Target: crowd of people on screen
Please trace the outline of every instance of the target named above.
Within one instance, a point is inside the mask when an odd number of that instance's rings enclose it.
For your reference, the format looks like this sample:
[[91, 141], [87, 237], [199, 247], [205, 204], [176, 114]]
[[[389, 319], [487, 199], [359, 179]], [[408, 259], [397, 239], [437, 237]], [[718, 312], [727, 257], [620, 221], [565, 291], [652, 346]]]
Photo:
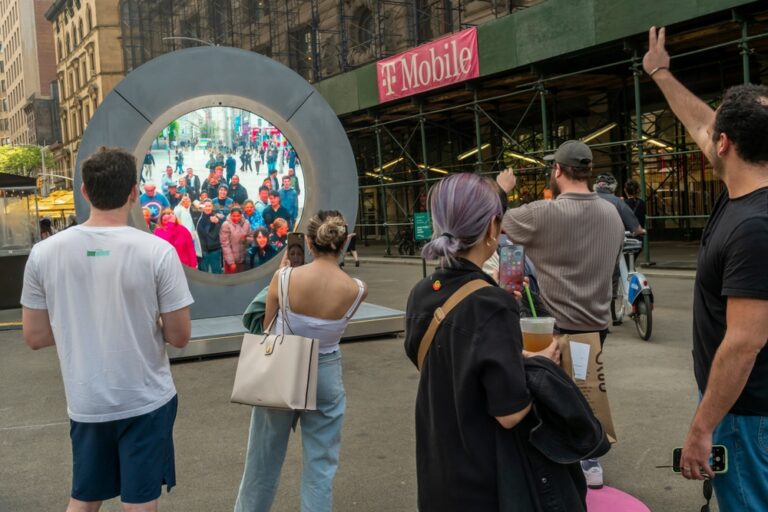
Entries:
[[[166, 240], [174, 246], [183, 264], [210, 273], [235, 273], [257, 267], [270, 259], [285, 246], [288, 234], [298, 222], [300, 186], [294, 167], [289, 167], [287, 174], [279, 178], [277, 168], [267, 159], [268, 177], [264, 179], [256, 195], [252, 196], [241, 183], [234, 166], [230, 174], [229, 154], [223, 165], [214, 165], [203, 182], [190, 166], [181, 177], [176, 174], [173, 167], [167, 166], [158, 186], [152, 181], [144, 182], [140, 200], [145, 223], [149, 231]], [[294, 152], [287, 155], [288, 162], [296, 163]], [[211, 158], [215, 164], [218, 157], [212, 153]], [[247, 166], [243, 165], [240, 170], [246, 171]]]

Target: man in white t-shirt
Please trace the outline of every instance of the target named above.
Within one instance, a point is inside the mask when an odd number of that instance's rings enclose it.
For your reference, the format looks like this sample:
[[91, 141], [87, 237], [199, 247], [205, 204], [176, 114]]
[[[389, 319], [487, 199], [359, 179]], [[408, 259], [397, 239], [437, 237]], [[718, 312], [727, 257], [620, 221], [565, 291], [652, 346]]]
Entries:
[[183, 348], [188, 343], [191, 332], [189, 305], [193, 302], [179, 259], [173, 247], [164, 240], [127, 225], [129, 214], [138, 199], [137, 164], [133, 156], [122, 149], [101, 148], [82, 163], [82, 194], [92, 207], [88, 221], [35, 244], [27, 263], [21, 302], [23, 306], [23, 336], [32, 350], [55, 345], [58, 352], [71, 424], [70, 434], [73, 454], [73, 482], [68, 511], [98, 511], [102, 501], [121, 495], [124, 510], [154, 512], [164, 483], [169, 490], [176, 484], [172, 432], [178, 402], [164, 343]]

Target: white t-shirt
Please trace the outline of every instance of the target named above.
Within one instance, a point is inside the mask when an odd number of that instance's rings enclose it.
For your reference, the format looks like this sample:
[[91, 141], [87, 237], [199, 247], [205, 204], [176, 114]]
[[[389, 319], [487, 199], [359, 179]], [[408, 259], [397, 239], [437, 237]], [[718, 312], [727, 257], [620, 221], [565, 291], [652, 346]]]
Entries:
[[48, 310], [61, 367], [70, 418], [75, 421], [92, 423], [112, 421], [142, 415], [162, 407], [176, 394], [161, 329], [158, 323], [159, 315], [184, 308], [193, 302], [181, 264], [174, 248], [166, 241], [132, 227], [91, 227], [80, 225], [63, 231], [35, 245], [26, 265], [21, 303], [27, 308]]

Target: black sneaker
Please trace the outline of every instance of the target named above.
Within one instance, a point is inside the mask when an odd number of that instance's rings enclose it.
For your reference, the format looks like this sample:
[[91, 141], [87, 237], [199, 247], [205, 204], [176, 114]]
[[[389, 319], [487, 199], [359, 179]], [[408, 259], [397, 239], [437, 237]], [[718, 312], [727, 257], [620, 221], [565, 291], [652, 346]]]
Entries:
[[360, 262], [358, 261], [355, 262], [355, 267], [359, 267], [360, 266]]

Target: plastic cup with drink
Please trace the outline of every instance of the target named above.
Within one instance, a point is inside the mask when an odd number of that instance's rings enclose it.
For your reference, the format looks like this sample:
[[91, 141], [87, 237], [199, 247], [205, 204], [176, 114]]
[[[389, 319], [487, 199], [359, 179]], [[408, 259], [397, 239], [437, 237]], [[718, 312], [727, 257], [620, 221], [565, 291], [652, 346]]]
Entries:
[[548, 348], [553, 343], [553, 331], [555, 323], [555, 319], [551, 317], [536, 317], [532, 318], [520, 318], [523, 340], [523, 349], [530, 352], [539, 352]]

